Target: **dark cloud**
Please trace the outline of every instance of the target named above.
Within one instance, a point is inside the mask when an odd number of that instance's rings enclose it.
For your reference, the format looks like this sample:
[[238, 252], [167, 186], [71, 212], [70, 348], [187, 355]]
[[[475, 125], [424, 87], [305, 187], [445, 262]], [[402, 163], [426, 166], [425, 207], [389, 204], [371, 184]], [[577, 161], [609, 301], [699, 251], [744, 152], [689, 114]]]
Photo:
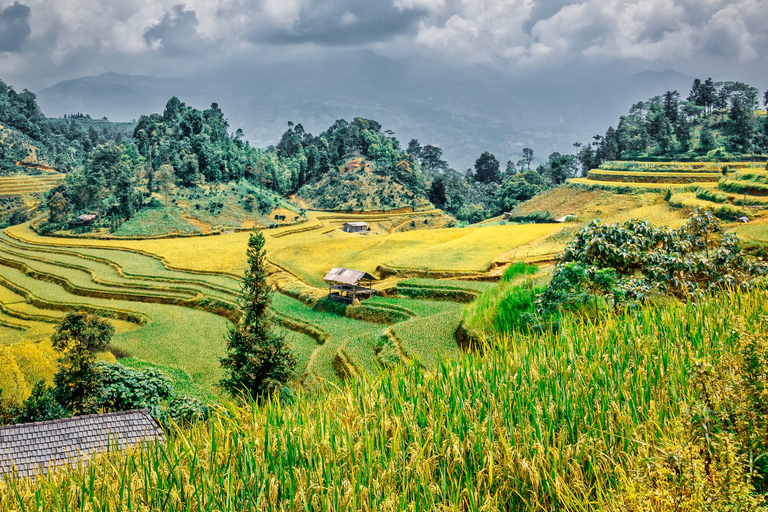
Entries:
[[145, 30], [143, 37], [146, 44], [151, 46], [159, 42], [159, 46], [167, 56], [173, 57], [194, 55], [205, 49], [205, 45], [197, 30], [199, 23], [195, 10], [186, 10], [184, 4], [178, 4], [173, 7], [171, 12], [166, 13], [160, 22], [153, 25]]
[[7, 7], [0, 12], [0, 52], [18, 52], [31, 33], [31, 29], [29, 23], [29, 18], [32, 10], [27, 6], [16, 1], [12, 6]]
[[549, 18], [556, 14], [562, 7], [579, 2], [576, 0], [539, 0], [533, 3], [530, 16], [523, 24], [523, 31], [529, 34], [531, 29], [537, 21]]
[[249, 41], [256, 43], [291, 44], [308, 42], [334, 46], [363, 44], [373, 42], [387, 41], [401, 34], [415, 33], [418, 21], [426, 14], [423, 10], [417, 9], [399, 10], [390, 2], [379, 1], [371, 2], [360, 0], [333, 0], [328, 2], [320, 2], [312, 3], [302, 8], [296, 21], [287, 29], [270, 26], [260, 27], [249, 33]]

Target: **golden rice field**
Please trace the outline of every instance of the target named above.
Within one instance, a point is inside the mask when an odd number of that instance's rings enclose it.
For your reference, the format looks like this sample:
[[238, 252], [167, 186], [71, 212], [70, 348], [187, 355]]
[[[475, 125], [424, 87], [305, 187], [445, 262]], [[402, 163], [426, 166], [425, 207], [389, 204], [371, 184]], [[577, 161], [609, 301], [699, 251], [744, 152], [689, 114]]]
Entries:
[[40, 192], [44, 192], [60, 184], [63, 180], [65, 175], [58, 173], [47, 173], [38, 175], [0, 176], [0, 196], [13, 196]]
[[[421, 229], [413, 231], [373, 234], [348, 234], [340, 231], [341, 224], [350, 220], [366, 220], [373, 223], [372, 217], [347, 215], [329, 218], [326, 212], [310, 212], [306, 224], [264, 231], [268, 258], [313, 285], [323, 286], [322, 278], [333, 266], [345, 266], [373, 272], [379, 265], [416, 269], [484, 272], [497, 257], [514, 248], [561, 229], [562, 225], [513, 225], [460, 228]], [[26, 224], [6, 228], [8, 235], [25, 243], [74, 248], [82, 247], [119, 248], [158, 256], [168, 267], [195, 272], [210, 272], [241, 276], [246, 266], [245, 250], [249, 233], [243, 232], [207, 237], [195, 237], [140, 240], [103, 240], [72, 238], [62, 239], [39, 236]]]
[[[224, 354], [225, 339], [246, 261], [247, 232], [215, 236], [145, 240], [107, 240], [39, 236], [27, 224], [14, 226], [0, 234], [0, 331], [8, 344], [48, 339], [54, 326], [67, 309], [83, 308], [117, 320], [119, 330], [113, 342], [127, 364], [153, 365], [183, 375], [191, 393], [206, 398], [220, 394], [216, 386], [221, 374], [218, 361]], [[273, 276], [275, 281], [305, 279], [304, 287], [323, 286], [322, 277], [332, 266], [348, 266], [373, 271], [380, 263], [477, 272], [486, 270], [507, 249], [561, 229], [560, 225], [498, 226], [482, 228], [401, 230], [419, 218], [419, 227], [440, 219], [441, 212], [387, 215], [351, 215], [311, 212], [307, 223], [265, 231], [269, 258], [288, 269]], [[378, 341], [391, 324], [405, 323], [397, 331], [408, 344], [401, 351], [402, 357], [434, 362], [440, 353], [456, 353], [455, 339], [439, 334], [425, 337], [423, 346], [413, 342], [409, 330], [423, 325], [430, 316], [439, 315], [446, 333], [454, 333], [461, 313], [452, 302], [376, 298], [369, 301], [351, 318], [317, 310], [297, 299], [278, 293], [272, 301], [277, 323], [285, 330], [300, 363], [296, 377], [303, 383], [340, 383], [343, 376], [376, 373], [383, 362], [377, 355]], [[14, 398], [25, 398], [33, 384], [8, 367], [5, 378]], [[339, 229], [345, 221], [363, 218], [372, 225], [371, 235], [351, 235]], [[323, 289], [314, 289], [317, 293], [302, 296], [309, 301], [325, 294]], [[470, 294], [477, 292], [468, 284]]]

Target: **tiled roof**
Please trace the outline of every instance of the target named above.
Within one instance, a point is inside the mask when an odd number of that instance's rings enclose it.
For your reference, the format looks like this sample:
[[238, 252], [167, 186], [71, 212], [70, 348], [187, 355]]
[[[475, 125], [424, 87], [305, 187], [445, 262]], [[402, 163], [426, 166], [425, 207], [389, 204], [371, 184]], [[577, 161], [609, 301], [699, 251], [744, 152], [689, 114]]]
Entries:
[[0, 427], [0, 478], [6, 474], [15, 474], [19, 476], [33, 476], [37, 473], [46, 474], [48, 469], [68, 465], [73, 466], [94, 454], [117, 448], [121, 449], [141, 443], [165, 439], [164, 432], [146, 409], [82, 416], [50, 421]]
[[357, 270], [334, 267], [323, 279], [327, 282], [337, 282], [351, 285], [355, 285], [362, 279], [376, 280], [376, 278], [366, 272]]
[[365, 222], [359, 221], [361, 222], [348, 222], [344, 224], [345, 226], [358, 227], [364, 227], [369, 225]]

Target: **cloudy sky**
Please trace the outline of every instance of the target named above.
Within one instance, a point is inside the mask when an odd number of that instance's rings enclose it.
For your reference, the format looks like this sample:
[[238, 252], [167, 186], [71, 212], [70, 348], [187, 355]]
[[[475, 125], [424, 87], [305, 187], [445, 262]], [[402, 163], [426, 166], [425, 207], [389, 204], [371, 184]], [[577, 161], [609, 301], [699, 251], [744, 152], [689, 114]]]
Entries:
[[768, 81], [768, 0], [253, 0], [101, 0], [0, 0], [0, 78], [19, 88], [40, 89], [62, 80], [111, 71], [130, 74], [177, 76], [228, 66], [247, 66], [354, 49], [367, 49], [394, 61], [429, 60], [455, 66], [482, 65], [516, 76], [585, 79], [607, 73], [624, 73], [671, 68], [690, 75], [718, 75], [716, 79], [736, 78], [751, 81], [762, 90]]

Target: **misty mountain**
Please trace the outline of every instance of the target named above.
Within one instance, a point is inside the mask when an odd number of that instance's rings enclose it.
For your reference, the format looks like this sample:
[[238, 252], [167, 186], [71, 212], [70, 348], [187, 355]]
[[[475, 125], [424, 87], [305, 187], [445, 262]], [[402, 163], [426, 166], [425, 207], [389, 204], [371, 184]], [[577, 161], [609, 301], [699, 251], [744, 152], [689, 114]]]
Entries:
[[113, 121], [128, 121], [152, 112], [162, 112], [167, 100], [173, 95], [198, 108], [207, 108], [213, 101], [218, 103], [230, 121], [231, 132], [241, 127], [250, 143], [262, 147], [277, 143], [289, 120], [301, 124], [310, 132], [319, 133], [341, 117], [349, 120], [357, 116], [375, 119], [394, 132], [403, 145], [411, 138], [441, 147], [450, 165], [458, 170], [470, 167], [483, 150], [491, 150], [502, 162], [520, 159], [523, 147], [532, 147], [539, 161], [552, 151], [573, 152], [573, 141], [587, 142], [596, 134], [601, 134], [636, 102], [675, 88], [686, 96], [693, 78], [671, 70], [642, 73], [618, 80], [601, 80], [594, 83], [573, 84], [513, 79], [484, 67], [452, 68], [428, 62], [397, 63], [368, 52], [355, 51], [325, 58], [232, 69], [228, 68], [184, 77], [133, 76], [111, 73], [63, 81], [36, 94], [43, 113], [53, 117], [75, 112], [87, 113], [96, 118], [106, 116]]

